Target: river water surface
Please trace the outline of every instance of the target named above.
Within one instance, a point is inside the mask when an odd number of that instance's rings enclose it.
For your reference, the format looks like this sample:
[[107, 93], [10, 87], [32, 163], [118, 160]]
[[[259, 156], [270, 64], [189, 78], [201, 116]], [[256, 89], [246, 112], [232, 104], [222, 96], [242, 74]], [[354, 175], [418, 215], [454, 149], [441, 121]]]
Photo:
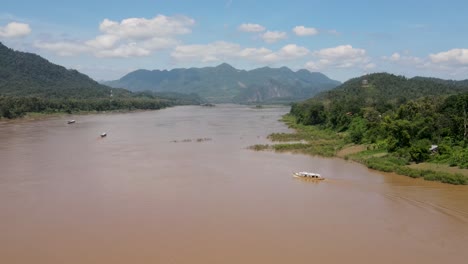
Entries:
[[[258, 152], [247, 149], [250, 145], [268, 143], [267, 134], [290, 131], [278, 119], [290, 109], [281, 107], [257, 109], [234, 105], [221, 105], [214, 107], [185, 106], [146, 112], [63, 117], [52, 117], [45, 120], [0, 122], [0, 263], [86, 264], [153, 263], [439, 263], [468, 263], [468, 187], [441, 184], [371, 171], [360, 165], [342, 160], [267, 152]], [[326, 181], [315, 183], [293, 178], [291, 172], [304, 170], [317, 172], [326, 177]], [[76, 124], [66, 125], [66, 118], [77, 119]], [[109, 134], [106, 138], [98, 137], [104, 130]]]

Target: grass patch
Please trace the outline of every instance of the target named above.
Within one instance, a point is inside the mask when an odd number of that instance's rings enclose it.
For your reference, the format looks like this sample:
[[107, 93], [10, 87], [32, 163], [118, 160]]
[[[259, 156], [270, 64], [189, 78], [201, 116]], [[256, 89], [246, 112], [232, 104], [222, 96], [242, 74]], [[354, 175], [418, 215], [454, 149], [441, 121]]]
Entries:
[[[281, 144], [275, 144], [271, 146], [275, 151], [284, 152], [289, 152], [323, 156], [328, 157], [333, 157], [345, 145], [344, 136], [335, 132], [321, 129], [314, 126], [307, 126], [299, 124], [296, 124], [296, 120], [294, 116], [286, 115], [280, 120], [287, 124], [291, 128], [295, 130], [295, 133], [272, 133], [268, 138], [273, 141], [277, 142], [281, 142]], [[296, 142], [294, 143], [285, 143], [287, 142]]]
[[457, 185], [465, 185], [468, 183], [467, 181], [467, 177], [461, 174], [453, 174], [444, 172], [440, 172], [432, 171], [428, 170], [430, 171], [423, 171], [424, 173], [424, 178], [425, 180], [434, 181], [440, 181], [440, 182], [452, 184]]
[[257, 151], [267, 150], [270, 149], [270, 145], [266, 144], [255, 144], [257, 145], [250, 146], [249, 149]]
[[468, 177], [460, 173], [453, 173], [428, 169], [419, 169], [411, 167], [412, 165], [408, 166], [408, 162], [406, 159], [389, 154], [382, 156], [382, 152], [377, 150], [370, 151], [364, 151], [350, 156], [352, 160], [359, 162], [365, 165], [369, 168], [381, 171], [398, 173], [396, 174], [407, 176], [414, 178], [422, 178], [431, 181], [437, 181], [457, 185], [464, 185], [468, 184]]

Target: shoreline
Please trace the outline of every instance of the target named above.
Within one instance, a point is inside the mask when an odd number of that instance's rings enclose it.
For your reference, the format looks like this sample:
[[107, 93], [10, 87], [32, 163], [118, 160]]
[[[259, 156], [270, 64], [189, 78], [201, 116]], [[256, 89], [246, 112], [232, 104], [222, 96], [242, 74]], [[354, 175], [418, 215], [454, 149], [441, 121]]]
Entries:
[[25, 122], [42, 120], [55, 117], [67, 117], [76, 115], [77, 116], [93, 115], [106, 114], [116, 114], [133, 113], [151, 111], [155, 111], [167, 108], [168, 107], [164, 107], [159, 109], [137, 109], [129, 110], [119, 109], [115, 110], [95, 111], [82, 111], [69, 113], [65, 112], [52, 112], [48, 113], [38, 112], [29, 112], [21, 117], [11, 119], [0, 117], [0, 124], [3, 123]]
[[438, 164], [426, 162], [417, 164], [412, 163], [408, 164], [390, 155], [385, 150], [375, 149], [370, 145], [363, 145], [347, 144], [345, 140], [346, 134], [336, 132], [329, 130], [325, 130], [312, 126], [304, 126], [295, 122], [295, 118], [288, 114], [278, 121], [284, 122], [288, 127], [295, 131], [292, 133], [274, 133], [267, 136], [274, 144], [256, 145], [250, 146], [249, 148], [257, 151], [266, 150], [272, 150], [276, 152], [286, 152], [333, 158], [338, 158], [359, 163], [375, 171], [387, 173], [393, 173], [414, 178], [421, 178], [428, 181], [434, 181], [456, 185], [468, 185], [468, 169], [464, 169], [449, 167], [449, 164]]

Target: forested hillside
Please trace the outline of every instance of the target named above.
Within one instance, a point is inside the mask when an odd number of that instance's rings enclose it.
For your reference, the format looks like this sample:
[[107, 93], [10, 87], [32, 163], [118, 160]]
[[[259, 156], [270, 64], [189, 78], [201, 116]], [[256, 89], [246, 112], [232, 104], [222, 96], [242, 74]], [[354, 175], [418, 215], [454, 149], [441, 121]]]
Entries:
[[47, 113], [58, 112], [70, 113], [80, 111], [102, 111], [124, 109], [130, 110], [135, 109], [157, 109], [171, 105], [184, 104], [199, 104], [204, 102], [199, 96], [192, 94], [164, 93], [157, 94], [151, 93], [133, 93], [127, 90], [112, 88], [98, 83], [87, 76], [75, 70], [69, 70], [61, 66], [54, 64], [35, 54], [15, 51], [0, 43], [0, 118], [18, 118], [29, 112], [43, 112]]
[[[111, 88], [100, 84], [87, 76], [75, 70], [70, 70], [58, 65], [51, 63], [45, 59], [35, 54], [15, 51], [7, 47], [0, 43], [0, 94], [7, 96], [34, 96], [50, 98], [62, 98], [66, 97], [81, 98], [90, 98], [109, 97]], [[113, 89], [114, 96], [127, 96], [131, 93], [123, 89]]]
[[[454, 166], [468, 167], [468, 151], [467, 147], [468, 127], [467, 115], [468, 105], [468, 88], [467, 81], [449, 81], [437, 79], [419, 77], [408, 79], [404, 77], [381, 73], [353, 79], [331, 91], [323, 93], [304, 102], [294, 104], [290, 113], [295, 116], [298, 123], [331, 129], [337, 132], [347, 132], [349, 142], [371, 144], [377, 149], [384, 149], [407, 161], [421, 162], [430, 159], [434, 161], [444, 161]], [[437, 145], [437, 155], [431, 155], [429, 150], [432, 145]]]

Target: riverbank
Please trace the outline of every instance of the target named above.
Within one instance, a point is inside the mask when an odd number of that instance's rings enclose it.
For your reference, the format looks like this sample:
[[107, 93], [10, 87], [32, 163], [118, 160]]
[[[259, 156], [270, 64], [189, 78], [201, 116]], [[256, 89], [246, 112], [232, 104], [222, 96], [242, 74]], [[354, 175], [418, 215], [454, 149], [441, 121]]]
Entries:
[[158, 109], [118, 109], [114, 110], [96, 111], [97, 110], [89, 111], [78, 111], [70, 113], [64, 111], [52, 112], [28, 112], [23, 116], [9, 119], [9, 118], [0, 117], [0, 122], [6, 122], [27, 121], [33, 121], [46, 119], [54, 117], [61, 117], [68, 118], [72, 116], [80, 116], [100, 114], [107, 114], [130, 113], [135, 113], [149, 111], [153, 111], [160, 110], [166, 108], [165, 107]]
[[362, 145], [348, 144], [346, 140], [346, 134], [337, 132], [330, 130], [326, 130], [313, 126], [307, 126], [296, 123], [295, 117], [290, 115], [286, 115], [280, 120], [286, 123], [290, 127], [296, 131], [293, 133], [273, 133], [268, 137], [276, 144], [266, 145], [254, 145], [250, 149], [259, 150], [272, 150], [280, 152], [288, 152], [329, 157], [337, 157], [361, 163], [371, 169], [384, 172], [392, 172], [414, 178], [422, 178], [426, 180], [446, 183], [458, 185], [464, 185], [468, 184], [468, 169], [463, 169], [450, 167], [449, 164], [438, 164], [426, 163], [412, 164], [402, 158], [391, 154], [384, 150], [371, 145]]

